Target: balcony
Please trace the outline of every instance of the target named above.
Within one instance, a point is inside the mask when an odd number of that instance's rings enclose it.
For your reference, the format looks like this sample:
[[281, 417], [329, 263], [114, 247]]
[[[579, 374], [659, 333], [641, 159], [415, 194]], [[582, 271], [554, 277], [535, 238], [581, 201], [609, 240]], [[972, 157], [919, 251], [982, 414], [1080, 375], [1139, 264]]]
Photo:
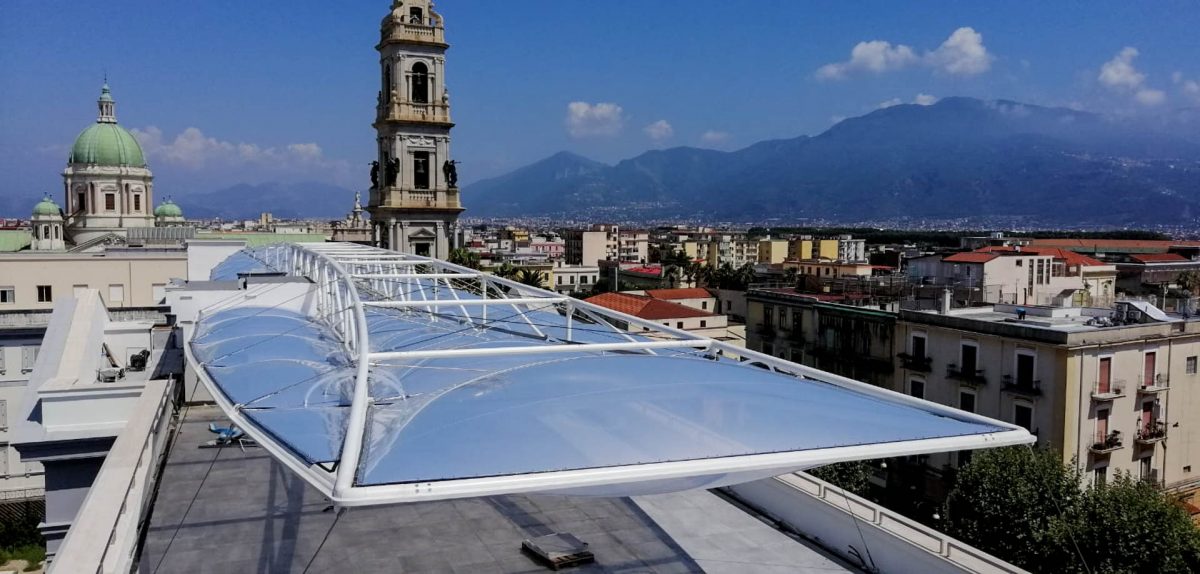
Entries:
[[387, 187], [380, 192], [382, 200], [380, 207], [402, 209], [461, 209], [461, 203], [458, 188], [452, 188], [448, 190], [407, 190], [397, 187]]
[[1159, 394], [1167, 391], [1169, 380], [1166, 374], [1159, 374], [1149, 378], [1143, 377], [1139, 382], [1137, 390], [1138, 394]]
[[984, 369], [964, 369], [955, 364], [949, 364], [947, 367], [947, 378], [953, 379], [976, 385], [985, 385], [987, 381], [983, 374]]
[[1012, 375], [1003, 375], [1003, 386], [1005, 391], [1034, 396], [1041, 395], [1040, 380], [1023, 380], [1014, 378]]
[[1147, 445], [1153, 444], [1161, 441], [1166, 438], [1167, 428], [1165, 421], [1154, 421], [1139, 426], [1135, 437], [1135, 441], [1140, 444]]
[[429, 21], [413, 23], [409, 22], [403, 23], [395, 22], [389, 27], [385, 27], [382, 32], [381, 39], [382, 43], [397, 42], [412, 42], [436, 44], [445, 44], [444, 27], [437, 21], [430, 19]]
[[902, 367], [910, 370], [929, 373], [932, 369], [932, 358], [928, 356], [923, 356], [919, 357], [908, 353], [900, 353], [896, 356], [900, 357]]
[[440, 103], [422, 103], [394, 101], [381, 103], [377, 107], [377, 121], [395, 121], [418, 122], [448, 124], [452, 123], [448, 105]]
[[1107, 390], [1102, 390], [1100, 381], [1095, 382], [1091, 394], [1091, 398], [1095, 401], [1111, 401], [1120, 397], [1125, 396], [1125, 381], [1115, 380], [1109, 383]]
[[1105, 434], [1099, 434], [1096, 438], [1094, 443], [1088, 448], [1092, 453], [1099, 454], [1105, 454], [1119, 449], [1123, 447], [1122, 437], [1120, 431], [1113, 430]]

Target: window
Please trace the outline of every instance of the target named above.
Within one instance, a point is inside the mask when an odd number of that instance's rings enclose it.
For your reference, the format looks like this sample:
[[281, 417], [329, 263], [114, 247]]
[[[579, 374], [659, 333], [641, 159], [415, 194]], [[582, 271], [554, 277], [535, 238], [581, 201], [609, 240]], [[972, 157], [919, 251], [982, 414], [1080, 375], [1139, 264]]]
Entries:
[[1030, 352], [1018, 352], [1016, 356], [1016, 384], [1023, 388], [1034, 388], [1035, 356]]
[[964, 342], [961, 343], [960, 365], [962, 373], [968, 376], [974, 376], [978, 369], [978, 348], [976, 344], [972, 342]]
[[105, 193], [105, 209], [108, 211], [114, 211], [116, 208], [116, 198], [115, 194], [111, 193]]
[[795, 309], [792, 314], [792, 330], [798, 335], [802, 330], [802, 315], [800, 309]]
[[773, 307], [768, 305], [764, 305], [763, 310], [763, 325], [767, 327], [772, 326], [773, 322]]
[[430, 153], [425, 151], [413, 152], [413, 181], [415, 189], [430, 189]]
[[1107, 409], [1098, 409], [1096, 416], [1096, 442], [1104, 442], [1109, 432], [1109, 419], [1110, 411]]
[[415, 103], [420, 103], [424, 104], [429, 102], [429, 92], [428, 69], [426, 65], [421, 62], [416, 62], [412, 68], [411, 80], [412, 100]]
[[682, 329], [684, 328], [684, 324], [682, 321], [678, 321], [675, 328]]
[[[1186, 365], [1185, 369], [1187, 374], [1197, 374], [1197, 356], [1190, 356], [1186, 358]], [[3, 302], [1, 298], [0, 302]]]
[[707, 321], [705, 320], [701, 320], [700, 323], [700, 328], [706, 328], [707, 326]]
[[[6, 429], [8, 428], [7, 417], [7, 407], [6, 400], [0, 400], [0, 430]], [[0, 449], [6, 448], [4, 446], [0, 446]]]
[[911, 347], [912, 345], [911, 353], [914, 359], [924, 359], [926, 355], [926, 338], [923, 334], [921, 335], [914, 334], [911, 339]]
[[134, 194], [133, 197], [133, 211], [141, 211], [141, 199], [140, 194]]
[[21, 348], [22, 352], [22, 373], [29, 373], [33, 370], [39, 350], [39, 346], [24, 346]]
[[0, 304], [10, 304], [15, 303], [15, 288], [11, 286], [0, 287]]
[[1014, 406], [1014, 415], [1013, 422], [1018, 426], [1020, 426], [1032, 432], [1033, 428], [1032, 424], [1033, 420], [1033, 409], [1031, 405], [1016, 403]]
[[1140, 460], [1140, 478], [1144, 480], [1149, 480], [1153, 478], [1153, 456], [1146, 456]]
[[1094, 486], [1099, 487], [1106, 485], [1107, 469], [1106, 465], [1101, 467], [1096, 467], [1094, 470]]
[[917, 398], [923, 399], [925, 394], [925, 382], [918, 380], [910, 380], [910, 395]]
[[701, 309], [703, 310], [707, 310], [708, 308], [708, 302], [706, 301], [702, 301], [701, 304]]
[[786, 328], [787, 324], [787, 319], [788, 309], [785, 307], [781, 307], [778, 319], [779, 328]]
[[47, 285], [38, 285], [37, 288], [37, 301], [41, 303], [52, 302], [52, 290], [51, 286]]
[[586, 275], [582, 275], [581, 277], [580, 275], [580, 285], [584, 285], [588, 284], [588, 279], [590, 278]]
[[[5, 347], [0, 346], [0, 375], [4, 374], [6, 373], [5, 360], [6, 351]], [[0, 408], [0, 416], [4, 416], [4, 409]], [[0, 400], [0, 406], [4, 403]]]
[[124, 302], [124, 285], [115, 284], [109, 285], [108, 292], [108, 302], [111, 303]]
[[558, 285], [562, 285], [563, 283], [563, 276], [559, 275], [556, 279], [556, 281]]
[[976, 412], [976, 396], [974, 392], [963, 390], [960, 391], [959, 404], [960, 411], [961, 410], [972, 413]]

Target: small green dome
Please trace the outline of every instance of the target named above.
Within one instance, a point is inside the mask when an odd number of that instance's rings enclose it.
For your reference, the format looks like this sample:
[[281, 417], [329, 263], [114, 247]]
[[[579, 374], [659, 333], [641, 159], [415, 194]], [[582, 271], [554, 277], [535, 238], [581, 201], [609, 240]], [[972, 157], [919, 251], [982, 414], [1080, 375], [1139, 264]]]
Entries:
[[61, 213], [60, 207], [48, 196], [45, 196], [34, 208], [33, 215], [37, 216], [42, 215], [60, 215]]
[[181, 208], [172, 201], [168, 199], [158, 206], [154, 211], [155, 217], [167, 217], [182, 218], [183, 214]]
[[116, 123], [98, 122], [83, 131], [76, 139], [68, 161], [72, 164], [89, 164], [111, 166], [145, 167], [146, 163], [142, 148], [133, 135]]

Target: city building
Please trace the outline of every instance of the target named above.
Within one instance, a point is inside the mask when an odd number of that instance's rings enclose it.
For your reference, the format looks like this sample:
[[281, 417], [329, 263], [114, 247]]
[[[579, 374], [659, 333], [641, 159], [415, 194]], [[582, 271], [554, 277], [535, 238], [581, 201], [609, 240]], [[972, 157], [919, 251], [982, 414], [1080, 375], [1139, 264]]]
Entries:
[[837, 237], [820, 239], [809, 236], [799, 236], [789, 241], [787, 259], [801, 261], [811, 261], [818, 260], [844, 262], [867, 262], [865, 239], [855, 239], [849, 235], [842, 235]]
[[795, 269], [798, 274], [819, 277], [870, 277], [881, 272], [892, 271], [891, 267], [873, 265], [866, 262], [823, 260], [816, 259], [812, 260], [788, 260], [782, 263], [782, 269]]
[[1116, 269], [1116, 288], [1122, 292], [1134, 295], [1153, 295], [1160, 298], [1165, 296], [1167, 291], [1174, 288], [1187, 288], [1180, 283], [1181, 275], [1188, 272], [1194, 273], [1200, 271], [1200, 260], [1190, 258], [1178, 253], [1135, 253], [1115, 258], [1114, 264]]
[[798, 292], [792, 288], [751, 288], [746, 293], [746, 348], [892, 390], [894, 373], [896, 314], [874, 308], [846, 305], [822, 301], [820, 296]]
[[1107, 306], [1113, 302], [1115, 295], [1116, 267], [1091, 257], [1058, 248], [1046, 247], [990, 246], [976, 251], [956, 253], [948, 256], [935, 255], [910, 259], [907, 273], [910, 280], [919, 284], [951, 286], [963, 290], [972, 302], [1006, 303], [1034, 305], [1057, 305], [1065, 303], [1078, 306]]
[[788, 258], [789, 244], [789, 240], [767, 238], [759, 241], [758, 254], [758, 263], [773, 264], [778, 264], [782, 263]]
[[717, 303], [717, 297], [706, 288], [670, 288], [668, 289], [650, 289], [641, 293], [652, 298], [671, 302], [702, 311], [720, 313]]
[[552, 271], [552, 278], [553, 290], [562, 293], [590, 292], [600, 278], [600, 270], [599, 266], [565, 265], [560, 261], [554, 263]]
[[0, 312], [8, 311], [50, 309], [59, 300], [88, 289], [97, 290], [108, 308], [151, 307], [160, 305], [165, 296], [165, 289], [173, 278], [187, 278], [187, 250], [184, 246], [159, 248], [108, 248], [103, 251], [79, 253], [31, 251], [16, 253], [0, 253]]
[[[634, 293], [618, 292], [607, 292], [585, 299], [589, 303], [642, 319], [707, 337], [717, 339], [726, 337], [727, 317], [708, 311], [704, 311], [681, 304]], [[634, 332], [650, 332], [649, 327], [635, 324], [623, 324], [618, 321], [618, 326]]]
[[[894, 388], [918, 397], [1008, 421], [1033, 431], [1041, 444], [1062, 452], [1064, 461], [1075, 460], [1099, 484], [1118, 472], [1126, 472], [1169, 488], [1189, 490], [1200, 486], [1200, 422], [1189, 414], [1200, 412], [1200, 374], [1196, 368], [1200, 351], [1200, 323], [1166, 314], [1144, 302], [1119, 302], [1111, 309], [1002, 305], [935, 311], [901, 310], [895, 338], [901, 367], [895, 371]], [[950, 463], [944, 457], [934, 464]]]
[[565, 257], [567, 265], [582, 265], [587, 266], [596, 265], [600, 261], [619, 261], [619, 227], [614, 225], [596, 224], [584, 229], [574, 229], [566, 230], [564, 234], [565, 242]]
[[450, 152], [450, 132], [453, 125], [450, 114], [450, 95], [446, 85], [445, 54], [450, 45], [446, 44], [443, 17], [434, 11], [432, 0], [395, 0], [392, 11], [381, 22], [381, 39], [377, 47], [380, 54], [381, 88], [378, 94], [375, 126], [378, 156], [371, 170], [372, 184], [368, 208], [377, 244], [390, 249], [446, 259], [452, 248], [458, 247], [461, 238], [457, 221], [462, 208], [457, 180], [457, 165]]

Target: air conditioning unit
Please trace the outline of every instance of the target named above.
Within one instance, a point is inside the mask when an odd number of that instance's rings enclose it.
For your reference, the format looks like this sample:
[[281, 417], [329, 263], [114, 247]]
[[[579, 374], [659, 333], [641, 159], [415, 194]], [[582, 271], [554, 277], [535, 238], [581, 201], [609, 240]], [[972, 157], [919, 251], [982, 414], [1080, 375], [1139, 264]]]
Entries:
[[113, 367], [109, 367], [107, 368], [102, 368], [98, 370], [98, 382], [107, 383], [115, 382], [124, 378], [125, 373], [124, 369]]

